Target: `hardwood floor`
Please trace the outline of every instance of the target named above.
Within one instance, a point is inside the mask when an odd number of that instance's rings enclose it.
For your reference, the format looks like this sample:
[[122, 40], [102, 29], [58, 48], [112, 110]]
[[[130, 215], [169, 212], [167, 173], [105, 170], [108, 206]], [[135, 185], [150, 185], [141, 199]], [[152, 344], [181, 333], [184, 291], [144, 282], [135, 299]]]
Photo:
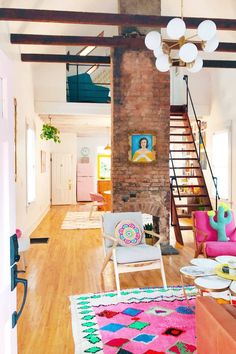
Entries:
[[[112, 265], [107, 267], [103, 283], [100, 273], [103, 260], [102, 240], [98, 229], [82, 230], [61, 230], [61, 224], [67, 211], [81, 211], [86, 210], [86, 206], [65, 206], [53, 207], [31, 236], [36, 237], [49, 237], [49, 244], [32, 244], [27, 254], [28, 267], [25, 276], [28, 280], [28, 293], [26, 305], [18, 324], [18, 354], [73, 354], [74, 350], [69, 303], [68, 295], [94, 292], [107, 291], [115, 289], [115, 281]], [[180, 285], [179, 270], [182, 265], [188, 264], [194, 253], [192, 232], [186, 232], [185, 245], [180, 251], [180, 255], [168, 256], [163, 256], [168, 285]], [[159, 270], [151, 271], [126, 274], [121, 275], [121, 288], [129, 288], [151, 286], [162, 286]], [[18, 285], [18, 300], [20, 305], [22, 296], [22, 289]]]

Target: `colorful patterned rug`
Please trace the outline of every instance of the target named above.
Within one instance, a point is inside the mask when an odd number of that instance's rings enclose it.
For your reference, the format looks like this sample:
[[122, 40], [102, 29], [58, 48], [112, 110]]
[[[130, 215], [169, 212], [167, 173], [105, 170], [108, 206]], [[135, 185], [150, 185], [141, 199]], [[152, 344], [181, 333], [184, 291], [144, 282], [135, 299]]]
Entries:
[[[121, 297], [117, 297], [117, 293], [113, 292], [72, 296], [70, 297], [72, 318], [72, 327], [75, 345], [75, 354], [87, 353], [126, 354], [162, 354], [166, 353], [175, 354], [187, 354], [196, 353], [195, 328], [195, 316], [193, 310], [187, 304], [180, 287], [172, 287], [167, 290], [163, 288], [129, 289], [121, 292]], [[196, 289], [191, 286], [185, 288], [192, 308], [195, 303]]]

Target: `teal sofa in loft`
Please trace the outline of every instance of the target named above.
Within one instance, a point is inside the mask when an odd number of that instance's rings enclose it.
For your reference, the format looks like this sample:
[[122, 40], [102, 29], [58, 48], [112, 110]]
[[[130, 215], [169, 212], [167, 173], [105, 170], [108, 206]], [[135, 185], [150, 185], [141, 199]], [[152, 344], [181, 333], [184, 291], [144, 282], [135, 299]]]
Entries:
[[79, 75], [67, 76], [67, 102], [81, 102], [104, 103], [110, 103], [109, 91], [110, 92], [109, 88], [97, 85], [93, 83], [89, 74], [85, 73]]

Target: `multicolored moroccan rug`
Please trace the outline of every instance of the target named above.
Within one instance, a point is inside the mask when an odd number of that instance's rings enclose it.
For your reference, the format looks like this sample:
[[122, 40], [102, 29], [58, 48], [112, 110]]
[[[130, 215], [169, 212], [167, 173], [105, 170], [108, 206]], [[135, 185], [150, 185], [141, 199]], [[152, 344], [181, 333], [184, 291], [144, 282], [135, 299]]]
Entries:
[[[87, 353], [126, 354], [162, 354], [166, 353], [175, 354], [190, 354], [196, 352], [195, 331], [195, 316], [193, 310], [188, 305], [183, 295], [182, 288], [178, 287], [172, 287], [167, 290], [160, 288], [130, 289], [121, 292], [121, 297], [117, 297], [117, 293], [113, 292], [72, 296], [70, 297], [72, 318], [72, 327], [75, 345], [75, 354]], [[186, 288], [191, 307], [195, 304], [196, 289], [190, 286]]]

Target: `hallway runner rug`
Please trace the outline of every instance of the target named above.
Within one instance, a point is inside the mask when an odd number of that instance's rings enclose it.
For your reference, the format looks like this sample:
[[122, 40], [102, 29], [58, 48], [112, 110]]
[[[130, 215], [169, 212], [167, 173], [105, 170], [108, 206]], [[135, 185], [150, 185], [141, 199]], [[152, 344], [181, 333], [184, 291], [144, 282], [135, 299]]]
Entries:
[[67, 212], [64, 220], [62, 224], [61, 229], [69, 230], [70, 229], [97, 229], [101, 228], [101, 215], [105, 213], [104, 212], [94, 211], [90, 220], [89, 217], [89, 212]]
[[[69, 230], [72, 229], [94, 229], [101, 228], [102, 224], [101, 219], [101, 215], [105, 213], [102, 211], [94, 211], [90, 220], [89, 217], [89, 212], [67, 212], [64, 220], [61, 226], [61, 229]], [[152, 223], [152, 219], [151, 215], [147, 214], [142, 214], [143, 220], [143, 226], [147, 223]]]
[[195, 315], [192, 308], [195, 304], [196, 288], [189, 285], [186, 289], [191, 306], [191, 309], [188, 305], [183, 295], [182, 287], [169, 287], [167, 291], [163, 288], [130, 289], [122, 291], [119, 298], [116, 292], [111, 292], [96, 294], [78, 295], [70, 296], [72, 320], [72, 327], [75, 346], [75, 354], [89, 353], [124, 354], [162, 354], [166, 353], [175, 354], [187, 354], [196, 353], [195, 328]]

